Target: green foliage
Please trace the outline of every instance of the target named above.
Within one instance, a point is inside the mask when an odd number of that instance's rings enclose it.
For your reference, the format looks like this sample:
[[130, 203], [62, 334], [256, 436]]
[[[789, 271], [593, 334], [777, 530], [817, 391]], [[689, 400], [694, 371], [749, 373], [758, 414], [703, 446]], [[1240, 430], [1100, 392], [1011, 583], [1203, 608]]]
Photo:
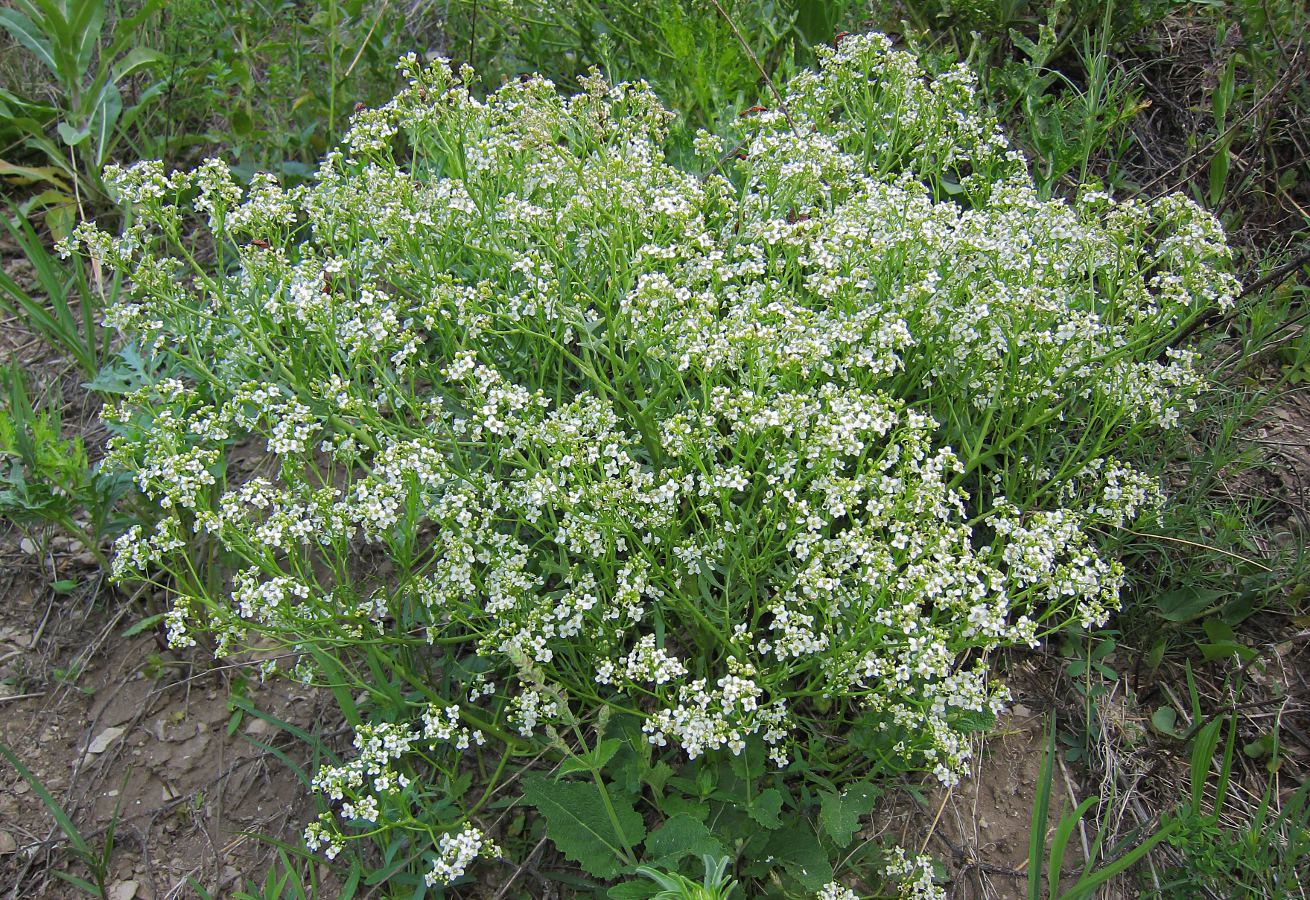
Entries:
[[0, 503], [0, 515], [24, 527], [52, 523], [78, 539], [93, 556], [103, 562], [100, 540], [122, 526], [113, 512], [128, 483], [121, 473], [109, 474], [90, 464], [81, 437], [64, 437], [56, 406], [48, 402], [40, 412], [29, 396], [23, 371], [14, 363], [0, 371]]
[[[45, 165], [39, 167], [4, 165], [0, 174], [47, 185], [47, 189], [27, 202], [27, 207], [45, 207], [51, 230], [61, 237], [70, 230], [79, 198], [102, 199], [105, 194], [100, 172], [119, 149], [137, 117], [163, 89], [162, 82], [154, 81], [136, 93], [134, 100], [125, 103], [124, 89], [136, 74], [149, 72], [162, 62], [161, 55], [138, 44], [140, 27], [159, 7], [157, 0], [143, 3], [137, 12], [114, 23], [110, 34], [105, 35], [108, 12], [105, 0], [20, 0], [0, 11], [0, 25], [47, 71], [56, 88], [56, 105], [48, 111], [8, 93], [9, 102], [0, 107], [4, 128], [18, 135], [25, 153], [37, 155]], [[52, 124], [56, 135], [48, 134]]]
[[[1100, 530], [1128, 528], [1161, 502], [1153, 467], [1158, 431], [1178, 427], [1200, 382], [1193, 356], [1170, 345], [1196, 319], [1232, 302], [1229, 253], [1216, 223], [1182, 197], [1114, 204], [1096, 192], [1070, 202], [1043, 200], [959, 68], [934, 77], [880, 36], [860, 35], [821, 52], [823, 67], [784, 84], [785, 105], [740, 120], [747, 150], [736, 158], [711, 134], [698, 136], [696, 168], [681, 165], [667, 112], [647, 89], [589, 78], [572, 98], [539, 80], [514, 81], [484, 99], [444, 64], [404, 63], [412, 82], [392, 104], [362, 113], [309, 187], [257, 176], [245, 188], [220, 161], [177, 174], [151, 163], [113, 170], [110, 181], [135, 211], [123, 237], [79, 228], [78, 241], [138, 287], [108, 314], [133, 345], [156, 347], [176, 377], [142, 382], [110, 410], [117, 464], [135, 475], [164, 518], [120, 540], [114, 575], [161, 581], [175, 596], [166, 626], [178, 645], [209, 631], [226, 654], [258, 635], [298, 656], [296, 676], [332, 691], [356, 733], [357, 757], [322, 767], [312, 783], [336, 804], [306, 831], [311, 849], [373, 844], [384, 862], [370, 878], [428, 885], [459, 882], [476, 859], [519, 855], [544, 835], [567, 861], [557, 874], [593, 886], [654, 863], [687, 877], [688, 857], [722, 851], [747, 889], [795, 897], [893, 869], [857, 836], [879, 779], [923, 765], [948, 784], [966, 768], [970, 731], [990, 724], [1004, 694], [985, 663], [1003, 648], [1102, 623], [1117, 600], [1122, 571], [1094, 542]], [[493, 836], [483, 814], [511, 782], [533, 813]], [[234, 446], [267, 446], [273, 480], [229, 464]], [[931, 860], [899, 858], [896, 871], [931, 881]], [[557, 764], [552, 776], [520, 770], [528, 752]], [[207, 222], [199, 239], [177, 223]]]
[[[1052, 4], [1048, 21], [1040, 26], [1036, 43], [1014, 30], [1010, 40], [1021, 55], [988, 75], [988, 88], [998, 99], [1002, 118], [1019, 125], [1017, 138], [1034, 159], [1040, 191], [1048, 197], [1062, 179], [1070, 179], [1072, 188], [1088, 182], [1093, 160], [1099, 157], [1112, 163], [1123, 155], [1128, 135], [1126, 126], [1142, 106], [1139, 88], [1133, 86], [1131, 74], [1119, 71], [1109, 58], [1113, 4], [1107, 4], [1099, 27], [1087, 27], [1074, 47], [1080, 77], [1077, 81], [1052, 64], [1060, 42], [1056, 35], [1061, 4]], [[1113, 171], [1105, 173], [1105, 180], [1113, 185], [1117, 178]]]
[[705, 871], [703, 879], [699, 884], [681, 875], [662, 872], [649, 867], [638, 867], [637, 873], [658, 884], [660, 890], [656, 893], [617, 893], [612, 890], [608, 896], [613, 900], [627, 896], [636, 897], [649, 897], [653, 900], [728, 900], [734, 893], [738, 883], [728, 875], [730, 859], [726, 857], [716, 857], [707, 851], [701, 858]]
[[840, 794], [829, 792], [821, 793], [819, 820], [824, 831], [836, 846], [842, 848], [848, 847], [861, 825], [861, 818], [871, 812], [880, 793], [879, 789], [872, 784], [858, 783], [844, 789]]
[[693, 130], [703, 127], [726, 132], [740, 113], [758, 101], [770, 106], [776, 103], [761, 72], [780, 79], [813, 61], [812, 46], [831, 42], [844, 29], [856, 30], [861, 23], [864, 4], [855, 0], [723, 0], [720, 9], [705, 0], [648, 3], [637, 0], [500, 0], [490, 3], [457, 0], [447, 24], [450, 56], [468, 61], [490, 81], [530, 74], [545, 75], [567, 90], [577, 74], [598, 65], [612, 81], [647, 80], [678, 117], [683, 148]]
[[50, 252], [29, 221], [11, 208], [14, 219], [0, 217], [0, 223], [31, 267], [35, 280], [34, 290], [30, 290], [8, 271], [0, 271], [0, 311], [18, 317], [30, 330], [57, 350], [72, 357], [85, 376], [94, 377], [100, 370], [108, 351], [109, 332], [100, 330], [99, 318], [105, 304], [116, 301], [121, 279], [117, 276], [105, 277], [96, 260], [61, 261]]
[[1194, 196], [1221, 210], [1231, 228], [1242, 227], [1245, 215], [1253, 214], [1259, 220], [1291, 211], [1290, 226], [1304, 235], [1306, 224], [1301, 198], [1310, 179], [1310, 162], [1305, 143], [1310, 123], [1310, 80], [1300, 41], [1310, 23], [1310, 8], [1297, 0], [1231, 0], [1211, 7], [1206, 22], [1213, 30], [1212, 54], [1203, 89], [1194, 95], [1197, 108], [1184, 142], [1188, 154], [1172, 175], [1175, 183], [1187, 182]]
[[361, 0], [316, 0], [306, 3], [268, 2], [216, 3], [209, 0], [175, 0], [160, 9], [151, 43], [170, 60], [168, 89], [142, 136], [143, 155], [186, 160], [198, 149], [217, 147], [239, 162], [244, 175], [268, 170], [290, 177], [306, 177], [311, 163], [337, 139], [357, 103], [377, 105], [395, 91], [395, 60], [424, 37], [423, 28], [433, 29], [436, 15], [429, 5], [414, 6], [415, 21], [407, 20], [407, 4]]
[[[1310, 781], [1280, 795], [1277, 782], [1272, 778], [1250, 812], [1234, 814], [1235, 797], [1232, 790], [1237, 729], [1237, 718], [1220, 716], [1195, 729], [1190, 759], [1189, 800], [1167, 819], [1172, 827], [1168, 842], [1177, 850], [1179, 863], [1166, 866], [1157, 885], [1147, 896], [1179, 900], [1200, 895], [1225, 896], [1279, 897], [1294, 895], [1310, 870]], [[1264, 755], [1263, 751], [1245, 754], [1259, 758]]]
[[1108, 861], [1098, 865], [1108, 830], [1108, 823], [1099, 823], [1088, 856], [1070, 884], [1064, 863], [1072, 836], [1083, 817], [1101, 801], [1098, 797], [1086, 797], [1075, 809], [1061, 817], [1048, 842], [1047, 825], [1052, 799], [1056, 754], [1056, 731], [1053, 718], [1048, 727], [1048, 737], [1036, 788], [1030, 834], [1027, 883], [1028, 900], [1088, 900], [1103, 885], [1129, 869], [1148, 854], [1153, 848], [1173, 835], [1178, 827], [1177, 821], [1168, 821], [1155, 828], [1123, 837], [1104, 853]]
[[641, 843], [646, 834], [642, 818], [634, 809], [632, 798], [618, 795], [597, 775], [592, 783], [554, 781], [537, 775], [523, 778], [523, 794], [525, 802], [539, 810], [545, 818], [551, 839], [564, 855], [580, 864], [585, 871], [601, 879], [613, 879], [625, 865], [630, 866], [636, 863], [632, 848]]
[[699, 858], [721, 858], [725, 851], [721, 843], [704, 823], [683, 812], [671, 817], [650, 833], [646, 842], [645, 855], [654, 867], [665, 869], [675, 868], [687, 855]]
[[[123, 546], [156, 563], [181, 533], [193, 571], [144, 569], [177, 597], [165, 624], [179, 641], [209, 615], [221, 642], [239, 645], [251, 623], [223, 607], [233, 590], [247, 597], [299, 578], [307, 595], [281, 597], [256, 630], [302, 654], [298, 676], [327, 685], [358, 734], [400, 739], [415, 718], [494, 682], [481, 707], [465, 704], [451, 726], [467, 743], [477, 733], [499, 749], [467, 748], [452, 762], [435, 749], [420, 762], [391, 761], [415, 780], [381, 802], [380, 821], [325, 805], [316, 837], [351, 863], [347, 895], [362, 884], [420, 896], [436, 867], [463, 872], [453, 823], [479, 822], [479, 813], [527, 801], [500, 836], [513, 860], [544, 835], [568, 862], [551, 873], [580, 890], [643, 875], [610, 888], [610, 897], [809, 896], [856, 872], [870, 884], [888, 867], [857, 835], [880, 790], [923, 728], [889, 723], [844, 690], [787, 694], [805, 724], [779, 770], [757, 736], [689, 760], [646, 739], [651, 712], [680, 703], [665, 687], [612, 692], [585, 667], [588, 652], [633, 653], [631, 642], [555, 641], [543, 671], [501, 657], [507, 635], [478, 626], [475, 607], [504, 573], [485, 569], [514, 540], [536, 552], [552, 531], [535, 519], [515, 521], [496, 505], [522, 484], [518, 478], [577, 475], [529, 441], [464, 439], [482, 400], [442, 368], [483, 338], [481, 374], [506, 372], [558, 408], [615, 412], [629, 432], [613, 439], [643, 473], [674, 471], [664, 429], [678, 404], [693, 418], [714, 390], [773, 394], [817, 389], [797, 369], [706, 379], [701, 361], [674, 370], [661, 339], [630, 343], [621, 323], [639, 276], [678, 275], [674, 263], [642, 273], [629, 263], [642, 245], [660, 246], [677, 221], [651, 226], [600, 221], [632, 185], [610, 181], [586, 216], [518, 231], [497, 226], [506, 194], [556, 214], [544, 189], [598, 160], [637, 165], [614, 150], [624, 116], [643, 116], [642, 100], [597, 105], [603, 127], [550, 119], [526, 148], [505, 148], [532, 130], [514, 116], [547, 108], [530, 80], [508, 115], [422, 123], [400, 143], [351, 147], [374, 164], [381, 145], [413, 154], [413, 170], [360, 191], [392, 200], [406, 228], [363, 235], [376, 209], [332, 217], [293, 196], [286, 219], [252, 201], [254, 217], [196, 253], [180, 228], [167, 235], [182, 250], [158, 268], [133, 272], [144, 289], [119, 297], [125, 256], [106, 281], [97, 255], [67, 263], [52, 258], [27, 221], [7, 223], [37, 286], [0, 274], [0, 305], [70, 357], [96, 390], [125, 398], [112, 426], [150, 461], [186, 459], [169, 477], [206, 481], [186, 511], [153, 534], [139, 530]], [[696, 179], [659, 176], [685, 194], [735, 191], [745, 204], [729, 213], [697, 207], [724, 258], [750, 246], [754, 190], [784, 236], [760, 257], [782, 276], [777, 294], [810, 298], [795, 308], [760, 307], [740, 318], [764, 337], [746, 352], [754, 360], [786, 346], [790, 327], [824, 338], [823, 317], [852, 306], [847, 287], [824, 283], [864, 263], [848, 256], [835, 268], [794, 232], [826, 226], [860, 177], [909, 179], [942, 208], [984, 218], [1000, 164], [958, 164], [949, 134], [914, 128], [886, 112], [922, 114], [926, 122], [973, 109], [974, 96], [931, 92], [921, 71], [878, 79], [877, 102], [851, 106], [848, 94], [814, 117], [822, 138], [842, 116], [871, 124], [852, 165], [810, 160], [822, 175], [806, 185], [766, 166], [771, 142], [786, 141], [790, 114], [776, 102], [812, 48], [857, 27], [864, 5], [787, 0], [448, 3], [439, 35], [423, 6], [369, 1], [146, 3], [117, 18], [105, 1], [23, 0], [0, 13], [0, 24], [51, 79], [53, 102], [16, 83], [0, 89], [0, 176], [35, 190], [23, 208], [44, 211], [55, 234], [67, 233], [75, 202], [104, 199], [101, 166], [116, 155], [188, 160], [219, 146], [236, 159], [235, 178], [274, 207], [282, 189], [253, 178], [256, 170], [303, 181], [355, 116], [367, 128], [390, 124], [355, 104], [380, 105], [395, 88], [394, 59], [403, 49], [435, 46], [497, 82], [541, 71], [568, 94], [575, 75], [594, 64], [614, 80], [648, 79], [677, 116], [657, 153], [695, 169]], [[1298, 547], [1277, 555], [1257, 536], [1269, 504], [1241, 501], [1218, 489], [1252, 461], [1239, 435], [1262, 401], [1226, 387], [1170, 438], [1120, 410], [1111, 390], [1063, 381], [1039, 402], [1014, 402], [1046, 376], [1007, 350], [986, 363], [953, 357], [954, 327], [1014, 335], [1032, 313], [1031, 291], [1071, 297], [1079, 312], [1113, 324], [1147, 314], [1115, 279], [1170, 264], [1148, 259], [1172, 231], [1208, 225], [1130, 200], [1134, 215], [1161, 217], [1139, 234], [1112, 235], [1120, 255], [1102, 262], [1087, 282], [1011, 283], [1012, 259], [982, 263], [1006, 274], [986, 284], [953, 278], [977, 248], [964, 240], [927, 266], [905, 244], [878, 245], [888, 263], [864, 279], [887, 297], [950, 298], [947, 307], [898, 311], [913, 332], [915, 347], [860, 389], [886, 390], [935, 421], [932, 440], [956, 449], [961, 470], [944, 485], [960, 493], [974, 542], [1003, 551], [987, 505], [1018, 504], [1003, 528], [1044, 539], [1031, 522], [1051, 505], [1093, 502], [1080, 465], [1115, 452], [1148, 479], [1168, 468], [1183, 474], [1150, 526], [1102, 513], [1078, 521], [1092, 540], [1076, 549], [1123, 563], [1129, 572], [1129, 612], [1111, 630], [1064, 630], [1065, 673], [1087, 708], [1087, 728], [1071, 741], [1069, 760], [1087, 760], [1096, 704], [1120, 676], [1123, 646], [1144, 640], [1144, 665], [1159, 671], [1172, 652], [1219, 664], [1259, 665], [1259, 650], [1242, 629], [1253, 613], [1294, 595]], [[1034, 197], [1072, 195], [1086, 181], [1121, 187], [1130, 125], [1143, 106], [1136, 68], [1121, 53], [1179, 4], [1168, 0], [904, 3], [921, 39], [945, 59], [967, 58], [1032, 164]], [[1100, 803], [1089, 797], [1056, 823], [1047, 841], [1054, 743], [1048, 752], [1035, 807], [1029, 896], [1086, 897], [1167, 839], [1189, 861], [1167, 872], [1160, 892], [1275, 895], [1297, 881], [1307, 855], [1305, 792], [1276, 795], [1271, 787], [1247, 827], [1218, 823], [1236, 746], [1252, 764], [1277, 768], [1279, 730], [1228, 732], [1213, 810], [1203, 793], [1222, 734], [1192, 704], [1164, 703], [1150, 723], [1161, 740], [1192, 743], [1191, 800], [1158, 828], [1094, 853], [1075, 878], [1061, 881], [1071, 839]], [[1235, 47], [1217, 65], [1177, 179], [1209, 206], [1229, 206], [1236, 195], [1265, 194], [1295, 203], [1306, 161], [1295, 156], [1305, 85], [1287, 80], [1293, 38], [1308, 24], [1296, 0], [1236, 0], [1187, 15], [1215, 15], [1215, 47]], [[688, 660], [689, 677], [710, 678], [749, 652], [726, 629], [741, 622], [768, 634], [779, 613], [745, 600], [787, 582], [788, 554], [765, 554], [775, 524], [789, 541], [804, 532], [754, 491], [687, 494], [678, 525], [694, 535], [740, 504], [745, 528], [727, 532], [711, 560], [663, 584], [644, 627], [657, 648]], [[0, 513], [25, 525], [55, 522], [83, 539], [95, 554], [129, 476], [105, 476], [65, 432], [53, 404], [32, 404], [20, 372], [8, 372], [0, 411]], [[274, 452], [278, 479], [295, 488], [273, 502], [279, 516], [372, 498], [397, 510], [395, 526], [367, 534], [371, 556], [338, 534], [320, 556], [198, 525], [244, 486], [226, 463], [231, 440], [284, 440], [299, 427], [327, 438], [328, 469], [301, 476], [294, 453]], [[433, 513], [433, 485], [504, 480], [486, 509], [496, 538], [467, 552], [475, 588], [429, 616], [420, 575], [454, 557], [428, 536], [462, 534], [466, 522]], [[1310, 379], [1310, 343], [1294, 318], [1304, 292], [1290, 286], [1257, 298], [1234, 317], [1241, 366], [1273, 361], [1281, 386]], [[1204, 304], [1163, 313], [1111, 348], [1080, 360], [1100, 375], [1125, 362], [1167, 359]], [[633, 512], [590, 506], [604, 481], [570, 486], [585, 518], [621, 536], [599, 565], [603, 586], [624, 562], [658, 554]], [[578, 676], [551, 727], [574, 726], [572, 739], [518, 736], [508, 721], [514, 703], [541, 681]], [[146, 326], [151, 302], [174, 329], [160, 358], [127, 350], [106, 368], [109, 333], [98, 328], [102, 300], [118, 307], [119, 322]], [[280, 846], [278, 864], [240, 896], [302, 900], [318, 893], [312, 857]], [[709, 477], [733, 463], [754, 472], [772, 438], [756, 435], [686, 462], [678, 477]], [[400, 487], [368, 472], [386, 471], [403, 440], [451, 439], [425, 447], [457, 463], [437, 480], [417, 463]], [[530, 559], [541, 597], [563, 604], [583, 564], [563, 549]], [[751, 289], [726, 273], [688, 295], [708, 305], [693, 328], [710, 332]], [[277, 298], [327, 296], [333, 329], [299, 331], [276, 317]], [[311, 417], [249, 424], [270, 398], [238, 393], [256, 381], [284, 389]], [[414, 328], [415, 346], [345, 347], [341, 335]], [[524, 290], [568, 312], [559, 321], [503, 308]], [[936, 725], [963, 734], [995, 718], [986, 710], [955, 711]], [[177, 198], [220, 197], [221, 179], [163, 184]], [[427, 222], [472, 198], [472, 213], [439, 234], [420, 240]], [[532, 159], [571, 157], [542, 181], [524, 176]], [[220, 302], [190, 303], [179, 285], [196, 277]], [[570, 716], [614, 715], [587, 742]], [[476, 855], [499, 855], [476, 829], [457, 833]], [[524, 773], [522, 753], [546, 753], [553, 774]], [[393, 323], [358, 312], [404, 296]], [[1055, 638], [1067, 609], [1035, 625], [1034, 635]], [[732, 136], [692, 152], [696, 127]], [[843, 461], [833, 477], [858, 476], [869, 456]], [[958, 223], [925, 220], [919, 245]], [[235, 272], [258, 274], [240, 297], [227, 279]], [[500, 798], [500, 787], [514, 773], [523, 798]], [[1026, 193], [1012, 204], [1017, 216], [1040, 208]], [[546, 503], [551, 529], [573, 513]], [[510, 411], [521, 436], [539, 424]], [[235, 697], [231, 730], [251, 708]], [[1286, 96], [1277, 114], [1264, 112], [1266, 97]], [[519, 164], [478, 171], [523, 150]], [[154, 434], [154, 417], [186, 424]], [[1109, 217], [1108, 207], [1079, 207], [1088, 218]], [[483, 514], [470, 493], [459, 515]], [[439, 202], [424, 192], [458, 182]]]
[[109, 900], [107, 885], [121, 808], [125, 795], [122, 790], [126, 785], [126, 778], [120, 788], [120, 794], [102, 840], [97, 846], [82, 834], [64, 808], [37, 777], [8, 746], [0, 742], [0, 754], [17, 772], [42, 802], [69, 844], [68, 851], [85, 866], [91, 876], [91, 880], [57, 869], [52, 872], [57, 878], [82, 892], [102, 900]]

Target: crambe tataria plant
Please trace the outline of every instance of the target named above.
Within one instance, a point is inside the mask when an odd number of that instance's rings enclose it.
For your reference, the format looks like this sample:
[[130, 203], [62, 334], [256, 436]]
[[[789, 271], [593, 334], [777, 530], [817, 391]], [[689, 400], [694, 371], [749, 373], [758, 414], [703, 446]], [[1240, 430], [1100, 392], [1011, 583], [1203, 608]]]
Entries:
[[134, 218], [118, 238], [83, 226], [75, 243], [131, 277], [111, 325], [169, 360], [170, 377], [143, 387], [108, 413], [119, 429], [112, 456], [159, 505], [160, 519], [118, 542], [116, 576], [153, 579], [170, 592], [169, 639], [182, 646], [208, 634], [224, 656], [258, 641], [292, 653], [297, 678], [364, 691], [387, 716], [356, 725], [356, 756], [319, 772], [314, 787], [338, 806], [307, 832], [331, 856], [351, 837], [402, 828], [429, 842], [431, 885], [501, 852], [477, 822], [492, 786], [468, 783], [461, 756], [482, 746], [510, 751], [578, 746], [599, 712], [634, 718], [654, 754], [670, 763], [761, 748], [783, 772], [826, 772], [828, 740], [859, 731], [864, 775], [923, 769], [950, 785], [966, 770], [969, 731], [1008, 699], [989, 665], [998, 648], [1032, 644], [1072, 623], [1102, 624], [1118, 602], [1123, 569], [1099, 551], [1090, 531], [1151, 514], [1165, 498], [1140, 463], [1157, 431], [1177, 426], [1201, 386], [1192, 356], [1170, 344], [1198, 316], [1233, 303], [1229, 253], [1216, 221], [1182, 197], [1122, 202], [1089, 189], [1073, 202], [1039, 200], [1022, 160], [980, 108], [964, 69], [929, 77], [880, 35], [851, 37], [784, 88], [788, 115], [767, 109], [745, 120], [739, 149], [702, 134], [703, 172], [680, 171], [662, 155], [669, 114], [645, 86], [586, 77], [573, 97], [540, 78], [507, 85], [481, 101], [445, 63], [402, 62], [411, 85], [381, 109], [363, 111], [307, 187], [286, 188], [264, 175], [242, 188], [218, 160], [178, 174], [148, 162], [109, 173]]

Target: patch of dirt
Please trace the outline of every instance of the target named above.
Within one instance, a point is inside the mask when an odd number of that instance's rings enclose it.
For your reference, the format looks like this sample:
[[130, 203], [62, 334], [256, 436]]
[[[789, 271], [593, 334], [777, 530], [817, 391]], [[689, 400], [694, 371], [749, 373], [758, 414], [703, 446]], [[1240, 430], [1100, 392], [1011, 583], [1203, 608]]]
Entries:
[[[952, 900], [1021, 900], [1027, 896], [1027, 872], [1034, 800], [1046, 750], [1046, 725], [1050, 708], [1047, 692], [1039, 688], [1050, 673], [1038, 671], [1034, 659], [1017, 660], [1007, 677], [1015, 700], [989, 736], [976, 739], [971, 774], [949, 790], [934, 781], [921, 783], [921, 796], [893, 795], [873, 816], [873, 821], [885, 823], [881, 839], [899, 844], [909, 853], [925, 852], [945, 864], [945, 891]], [[1068, 766], [1057, 761], [1052, 781], [1048, 836], [1060, 818], [1088, 794]], [[1067, 851], [1065, 871], [1081, 863], [1083, 856], [1076, 837]], [[1103, 897], [1116, 898], [1122, 895], [1113, 887]]]
[[[306, 749], [263, 718], [246, 715], [234, 719], [228, 696], [234, 690], [270, 716], [313, 732], [329, 715], [315, 691], [286, 681], [245, 681], [235, 667], [216, 665], [203, 651], [177, 652], [162, 648], [153, 631], [126, 638], [123, 633], [147, 613], [142, 605], [114, 595], [95, 570], [68, 567], [68, 557], [39, 558], [20, 549], [21, 536], [11, 531], [0, 543], [0, 654], [0, 738], [69, 814], [87, 843], [99, 851], [112, 821], [117, 821], [107, 883], [115, 900], [155, 900], [196, 895], [192, 881], [216, 897], [225, 896], [266, 870], [270, 849], [254, 833], [294, 842], [314, 811], [306, 789], [270, 746], [304, 769]], [[78, 893], [51, 873], [62, 870], [86, 878], [89, 871], [67, 851], [67, 842], [36, 791], [8, 762], [0, 762], [0, 898], [64, 898]], [[80, 586], [63, 595], [48, 587], [53, 581], [80, 578]]]

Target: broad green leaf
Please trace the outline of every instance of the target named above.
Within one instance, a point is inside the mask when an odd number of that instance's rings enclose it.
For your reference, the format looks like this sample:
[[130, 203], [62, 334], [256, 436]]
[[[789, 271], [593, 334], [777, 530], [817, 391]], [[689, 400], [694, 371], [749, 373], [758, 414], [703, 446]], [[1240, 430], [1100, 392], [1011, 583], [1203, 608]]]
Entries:
[[859, 828], [859, 818], [871, 811], [878, 795], [877, 789], [867, 784], [858, 784], [849, 788], [840, 795], [829, 793], [822, 794], [820, 806], [820, 823], [826, 833], [839, 848], [848, 846]]
[[140, 69], [160, 64], [166, 61], [167, 57], [158, 51], [147, 47], [135, 47], [114, 65], [112, 77], [113, 82], [119, 82]]
[[80, 0], [75, 6], [75, 15], [68, 20], [69, 53], [72, 58], [74, 68], [67, 75], [80, 80], [89, 69], [105, 22], [105, 5], [103, 0]]
[[708, 854], [716, 858], [723, 856], [726, 852], [722, 844], [704, 824], [686, 814], [675, 815], [650, 833], [646, 841], [644, 857], [654, 868], [673, 869], [687, 855], [698, 857]]
[[1175, 737], [1181, 736], [1176, 729], [1177, 713], [1174, 708], [1167, 706], [1162, 706], [1155, 711], [1151, 717], [1152, 726], [1159, 732], [1168, 736]]
[[118, 86], [109, 81], [105, 86], [96, 106], [89, 126], [92, 137], [92, 150], [95, 155], [94, 162], [98, 169], [108, 161], [113, 142], [113, 136], [122, 111], [122, 98]]
[[56, 130], [60, 137], [68, 146], [73, 147], [77, 146], [86, 141], [90, 134], [90, 129], [86, 127], [79, 129], [75, 128], [67, 122], [59, 122], [56, 126]]
[[768, 829], [778, 829], [782, 824], [779, 814], [781, 810], [783, 801], [782, 795], [777, 789], [769, 788], [764, 791], [750, 803], [749, 815], [758, 823]]
[[1212, 608], [1216, 601], [1226, 595], [1227, 591], [1190, 587], [1171, 591], [1157, 597], [1155, 603], [1159, 616], [1167, 621], [1180, 623], [1199, 618]]
[[622, 867], [625, 846], [635, 846], [645, 837], [645, 829], [641, 817], [633, 808], [631, 800], [610, 796], [620, 834], [617, 830], [595, 783], [555, 782], [539, 775], [523, 779], [524, 800], [543, 814], [547, 824], [547, 834], [565, 856], [581, 865], [590, 874], [601, 879], [611, 879], [617, 875]]
[[775, 832], [766, 847], [766, 857], [772, 857], [773, 865], [779, 866], [808, 892], [816, 892], [833, 879], [833, 869], [816, 835], [802, 824], [801, 825]]

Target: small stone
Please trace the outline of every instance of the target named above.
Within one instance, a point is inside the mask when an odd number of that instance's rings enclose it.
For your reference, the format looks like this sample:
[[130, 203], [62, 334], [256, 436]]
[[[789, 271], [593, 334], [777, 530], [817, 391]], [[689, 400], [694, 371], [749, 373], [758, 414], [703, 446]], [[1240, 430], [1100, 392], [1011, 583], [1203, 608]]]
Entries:
[[19, 548], [21, 552], [27, 555], [32, 556], [37, 554], [38, 550], [37, 544], [27, 537], [20, 539]]
[[1028, 718], [1033, 715], [1032, 710], [1024, 704], [1016, 704], [1012, 707], [1012, 711], [1015, 716], [1021, 718]]
[[101, 733], [94, 738], [88, 747], [87, 754], [94, 755], [102, 753], [110, 747], [125, 731], [124, 727], [113, 726], [103, 730]]
[[107, 893], [108, 900], [134, 900], [140, 887], [139, 881], [134, 880], [127, 880], [118, 882], [111, 886]]
[[6, 855], [15, 853], [17, 849], [17, 843], [12, 833], [4, 830], [0, 830], [0, 855]]

